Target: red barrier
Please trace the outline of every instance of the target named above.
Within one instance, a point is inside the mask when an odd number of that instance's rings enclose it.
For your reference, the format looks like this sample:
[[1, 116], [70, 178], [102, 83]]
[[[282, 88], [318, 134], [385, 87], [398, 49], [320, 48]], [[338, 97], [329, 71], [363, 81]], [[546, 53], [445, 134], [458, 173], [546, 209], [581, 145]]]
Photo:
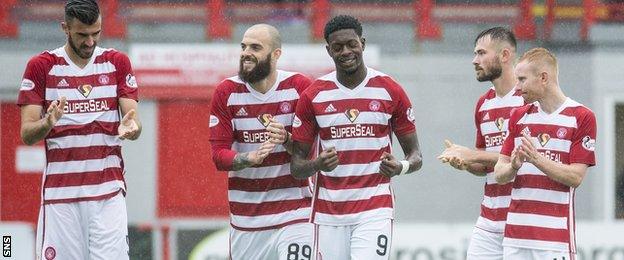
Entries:
[[312, 5], [311, 25], [312, 39], [315, 41], [322, 41], [324, 38], [324, 30], [325, 24], [329, 19], [330, 14], [331, 10], [331, 5], [329, 0], [313, 0]]
[[102, 18], [103, 34], [108, 38], [120, 39], [124, 39], [126, 35], [126, 25], [124, 21], [120, 18], [119, 11], [119, 4], [117, 0], [105, 0], [99, 2], [102, 10]]
[[584, 11], [580, 29], [579, 36], [582, 41], [587, 41], [589, 38], [589, 32], [592, 25], [594, 24], [595, 20], [595, 10], [597, 5], [596, 1], [592, 0], [583, 0], [583, 3], [582, 3]]
[[191, 100], [160, 100], [158, 104], [158, 165], [157, 218], [224, 218], [228, 216], [228, 180], [226, 172], [218, 172], [212, 160], [208, 130], [210, 107], [210, 99], [195, 99]]
[[514, 32], [517, 38], [521, 40], [534, 40], [536, 37], [536, 26], [534, 21], [534, 17], [532, 13], [533, 1], [531, 0], [520, 0], [519, 6], [520, 10], [520, 15], [519, 20], [514, 26]]
[[[26, 221], [36, 225], [40, 204], [41, 192], [42, 172], [19, 172], [17, 165], [18, 157], [18, 150], [20, 146], [25, 146], [22, 142], [20, 136], [20, 109], [14, 102], [3, 103], [0, 106], [0, 144], [0, 172], [0, 221]], [[43, 142], [40, 142], [36, 145], [42, 149]]]
[[433, 17], [432, 13], [435, 6], [435, 0], [421, 0], [419, 1], [414, 1], [414, 9], [415, 19], [416, 35], [418, 39], [427, 40], [440, 40], [442, 37], [440, 26], [433, 21]]
[[206, 3], [207, 18], [206, 22], [207, 32], [207, 39], [231, 39], [231, 26], [228, 20], [225, 16], [225, 10], [226, 6], [223, 0], [207, 0]]
[[546, 0], [545, 3], [546, 10], [546, 14], [544, 20], [544, 39], [546, 40], [550, 40], [555, 21], [555, 15], [556, 1], [554, 0]]
[[3, 0], [0, 4], [0, 37], [14, 38], [18, 36], [18, 27], [17, 23], [13, 22], [11, 19], [11, 12], [17, 5], [17, 0]]

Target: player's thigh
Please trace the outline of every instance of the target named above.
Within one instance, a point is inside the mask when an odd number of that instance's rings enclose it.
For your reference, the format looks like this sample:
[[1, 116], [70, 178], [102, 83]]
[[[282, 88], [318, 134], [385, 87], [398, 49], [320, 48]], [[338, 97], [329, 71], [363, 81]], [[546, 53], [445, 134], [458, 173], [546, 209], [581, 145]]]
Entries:
[[90, 213], [89, 224], [89, 243], [90, 259], [121, 259], [129, 259], [129, 243], [128, 238], [127, 215], [125, 197], [121, 192], [112, 198], [99, 201], [86, 202], [84, 209]]
[[312, 223], [302, 223], [291, 225], [281, 228], [277, 234], [276, 243], [276, 249], [275, 251], [277, 255], [272, 259], [287, 260], [310, 260], [312, 257], [312, 246], [314, 227]]
[[355, 260], [367, 260], [371, 259], [380, 260], [384, 260], [389, 259], [392, 239], [392, 219], [382, 219], [363, 223], [356, 225], [352, 233], [351, 240], [351, 250], [350, 259]]
[[568, 252], [563, 252], [542, 250], [530, 249], [526, 248], [508, 247], [504, 247], [504, 260], [540, 260], [544, 259], [551, 260], [567, 260], [576, 259], [575, 255], [572, 255]]
[[317, 260], [330, 260], [349, 259], [350, 253], [350, 239], [352, 228], [354, 226], [338, 226], [318, 225], [314, 225], [313, 258]]
[[270, 250], [275, 248], [274, 235], [278, 230], [254, 231], [241, 231], [230, 227], [230, 258], [233, 260], [253, 260], [276, 259], [270, 255], [276, 250]]
[[503, 252], [502, 241], [504, 237], [502, 233], [495, 233], [489, 232], [479, 228], [475, 227], [472, 234], [468, 248], [467, 253], [467, 260], [499, 260], [503, 259]]
[[46, 260], [55, 259], [86, 259], [88, 255], [88, 246], [86, 236], [86, 223], [82, 222], [77, 203], [61, 203], [55, 204], [41, 205], [40, 210], [37, 231], [37, 252], [37, 259], [42, 259]]
[[576, 259], [576, 256], [571, 255], [571, 253], [567, 252], [556, 251], [540, 250], [530, 250], [532, 253], [533, 258], [531, 259], [538, 259], [559, 260], [571, 260]]

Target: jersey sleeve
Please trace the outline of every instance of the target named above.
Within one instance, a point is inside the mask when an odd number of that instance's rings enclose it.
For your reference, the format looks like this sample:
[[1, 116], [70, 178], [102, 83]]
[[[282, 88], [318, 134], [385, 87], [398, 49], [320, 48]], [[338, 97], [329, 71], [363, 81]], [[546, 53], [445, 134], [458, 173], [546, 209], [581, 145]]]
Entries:
[[131, 63], [128, 57], [124, 53], [118, 52], [113, 56], [114, 65], [116, 69], [117, 93], [119, 98], [127, 98], [132, 99], [138, 101], [138, 86], [137, 81], [132, 69]]
[[307, 77], [302, 74], [297, 74], [293, 80], [294, 86], [296, 89], [299, 95], [300, 95], [311, 85], [312, 81], [311, 79]]
[[292, 126], [293, 126], [292, 135], [293, 140], [296, 141], [310, 144], [313, 143], [315, 138], [318, 131], [318, 125], [314, 114], [314, 110], [312, 104], [312, 99], [310, 96], [311, 91], [305, 91], [298, 101], [296, 108], [295, 115]]
[[475, 148], [480, 149], [485, 149], [486, 147], [485, 139], [481, 131], [481, 127], [480, 126], [482, 122], [481, 121], [482, 117], [479, 116], [479, 110], [482, 105], [484, 101], [484, 97], [481, 97], [477, 103], [474, 112], [474, 121], [476, 129]]
[[416, 131], [415, 122], [415, 118], [413, 108], [409, 99], [407, 95], [403, 89], [398, 84], [394, 83], [393, 90], [394, 94], [392, 98], [396, 105], [394, 109], [390, 123], [394, 132], [397, 136], [401, 136], [412, 133]]
[[596, 137], [596, 122], [595, 115], [590, 110], [586, 110], [586, 112], [581, 115], [578, 122], [578, 126], [573, 138], [570, 149], [570, 163], [582, 163], [591, 166], [595, 165], [595, 155], [594, 148]]
[[50, 66], [46, 65], [47, 63], [43, 57], [40, 55], [32, 58], [27, 64], [20, 86], [17, 102], [18, 106], [29, 105], [38, 105], [45, 106], [45, 93], [46, 75]]
[[227, 96], [222, 86], [218, 86], [215, 91], [211, 102], [211, 106], [209, 122], [209, 140], [211, 145], [212, 157], [213, 161], [219, 170], [231, 170], [233, 160], [236, 154], [231, 148], [234, 138], [233, 133], [233, 129], [231, 121], [232, 118], [227, 107]]
[[501, 149], [500, 154], [511, 156], [511, 154], [515, 148], [515, 137], [520, 136], [517, 124], [522, 115], [522, 111], [519, 109], [512, 109], [509, 121], [508, 132], [507, 136], [504, 141]]

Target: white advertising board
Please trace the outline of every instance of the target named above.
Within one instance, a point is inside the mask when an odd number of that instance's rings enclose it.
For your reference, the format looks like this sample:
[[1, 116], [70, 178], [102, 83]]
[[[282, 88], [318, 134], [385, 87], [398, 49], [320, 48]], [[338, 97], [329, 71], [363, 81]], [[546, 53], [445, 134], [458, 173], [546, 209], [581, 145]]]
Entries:
[[[129, 55], [132, 61], [133, 69], [141, 86], [156, 87], [173, 87], [214, 86], [226, 78], [236, 75], [239, 67], [240, 53], [240, 46], [236, 44], [134, 44], [130, 46]], [[334, 65], [325, 48], [325, 44], [283, 44], [282, 49], [282, 54], [278, 62], [279, 69], [303, 73], [311, 77], [321, 76], [334, 70]], [[379, 48], [373, 45], [367, 46], [364, 55], [365, 65], [375, 68], [379, 66]]]
[[[471, 233], [473, 228], [473, 224], [415, 223], [397, 223], [394, 227], [394, 236], [391, 251], [391, 259], [396, 260], [464, 260]], [[577, 224], [577, 241], [578, 249], [577, 260], [624, 260], [624, 223], [614, 223], [610, 224], [604, 223], [583, 222]], [[209, 259], [227, 259], [228, 249], [228, 232], [225, 228], [223, 231], [215, 233], [198, 244], [190, 256], [190, 260]]]

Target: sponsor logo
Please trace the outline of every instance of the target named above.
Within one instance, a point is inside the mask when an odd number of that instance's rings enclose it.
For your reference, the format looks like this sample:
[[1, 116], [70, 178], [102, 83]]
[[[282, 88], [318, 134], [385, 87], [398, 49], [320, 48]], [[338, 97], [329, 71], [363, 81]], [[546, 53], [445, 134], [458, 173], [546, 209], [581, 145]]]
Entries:
[[566, 134], [567, 134], [567, 130], [564, 128], [559, 128], [557, 131], [557, 137], [561, 139], [565, 138]]
[[213, 127], [219, 124], [219, 118], [214, 115], [210, 115], [209, 126], [209, 127]]
[[[103, 85], [107, 85], [109, 82], [109, 77], [106, 75], [100, 75], [98, 78], [98, 82]], [[136, 85], [136, 82], [135, 83]]]
[[302, 125], [302, 121], [295, 115], [293, 121], [292, 126], [296, 128], [301, 126]]
[[330, 113], [338, 111], [334, 108], [333, 104], [330, 104], [326, 107], [325, 112], [326, 113]]
[[287, 113], [291, 112], [292, 108], [291, 104], [289, 103], [291, 102], [282, 102], [280, 105], [280, 111], [283, 113]]
[[134, 75], [130, 74], [129, 73], [126, 77], [126, 84], [127, 86], [132, 88], [136, 88], [138, 87], [137, 83], [136, 78]]
[[109, 111], [110, 109], [107, 100], [99, 100], [91, 99], [87, 101], [73, 102], [75, 101], [69, 101], [63, 109], [64, 113], [72, 114], [73, 113], [83, 113], [94, 112]]
[[501, 132], [500, 134], [492, 135], [493, 136], [487, 135], [484, 138], [486, 143], [486, 147], [490, 148], [488, 147], [502, 146], [507, 136], [508, 132]]
[[490, 119], [489, 112], [485, 112], [487, 113], [485, 114], [482, 120], [485, 121]]
[[547, 150], [546, 151], [538, 152], [538, 153], [549, 160], [561, 163], [561, 153], [559, 152]]
[[531, 136], [531, 132], [528, 126], [523, 129], [521, 131], [522, 134], [526, 134], [527, 136]]
[[270, 138], [269, 131], [251, 133], [248, 131], [243, 131], [243, 142], [248, 143], [262, 143], [268, 141]]
[[34, 89], [35, 85], [36, 84], [32, 81], [24, 78], [21, 83], [20, 86], [20, 91], [28, 91]]
[[45, 249], [44, 255], [46, 260], [53, 260], [56, 256], [56, 252], [54, 248], [50, 246]]
[[406, 112], [407, 118], [410, 122], [415, 123], [415, 118], [413, 112], [413, 108], [411, 107], [406, 110]]
[[11, 244], [11, 240], [12, 240], [11, 236], [3, 236], [2, 239], [2, 245], [3, 245], [2, 249], [2, 253], [3, 257], [11, 257], [11, 250], [12, 252]]
[[64, 79], [61, 79], [57, 85], [57, 87], [69, 87], [69, 85], [67, 81], [65, 80], [67, 79], [62, 78]]
[[87, 84], [86, 84], [78, 87], [77, 89], [85, 98], [88, 97], [91, 92], [93, 88], [91, 85]]
[[496, 127], [500, 130], [498, 131], [502, 131], [504, 126], [504, 121], [505, 121], [503, 117], [500, 117], [496, 119], [495, 122]]
[[266, 127], [271, 123], [272, 115], [268, 114], [263, 114], [259, 116], [258, 115], [258, 119], [261, 124], [265, 127]]
[[537, 135], [538, 139], [538, 140], [542, 147], [543, 147], [547, 144], [550, 139], [550, 135], [546, 133], [541, 133]]
[[335, 126], [330, 127], [331, 137], [335, 139], [336, 138], [362, 137], [374, 137], [375, 135], [373, 126], [365, 126], [358, 124], [354, 125], [341, 127], [333, 127]]
[[379, 101], [375, 100], [374, 100], [369, 103], [369, 109], [372, 111], [378, 111], [380, 109], [381, 103]]
[[592, 153], [595, 149], [595, 139], [593, 139], [589, 136], [586, 136], [582, 138], [582, 142], [581, 143], [583, 148], [589, 151], [592, 151]]
[[244, 108], [243, 106], [242, 108], [240, 108], [236, 114], [236, 116], [242, 117], [240, 116], [248, 116], [248, 114]]
[[355, 109], [349, 109], [345, 111], [345, 115], [348, 119], [349, 121], [353, 123], [356, 120], [360, 113], [359, 110]]

